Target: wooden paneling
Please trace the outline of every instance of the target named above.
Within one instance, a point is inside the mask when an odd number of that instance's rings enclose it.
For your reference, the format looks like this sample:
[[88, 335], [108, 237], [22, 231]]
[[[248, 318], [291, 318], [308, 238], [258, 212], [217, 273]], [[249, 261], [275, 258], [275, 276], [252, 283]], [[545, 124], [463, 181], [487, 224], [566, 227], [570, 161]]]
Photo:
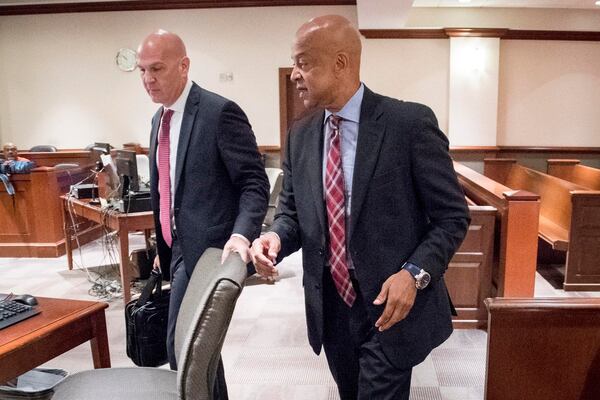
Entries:
[[366, 39], [443, 39], [453, 37], [496, 37], [505, 40], [553, 40], [576, 41], [600, 41], [600, 32], [589, 31], [529, 30], [524, 30], [500, 28], [438, 28], [434, 29], [428, 28], [410, 28], [408, 29], [361, 29], [360, 32]]
[[52, 167], [58, 164], [65, 163], [74, 163], [83, 166], [93, 165], [94, 163], [92, 159], [92, 152], [88, 150], [61, 150], [56, 152], [37, 152], [19, 151], [19, 156], [23, 157], [35, 162], [37, 167]]
[[484, 303], [484, 299], [492, 295], [492, 271], [494, 236], [494, 228], [497, 209], [487, 206], [469, 206], [472, 221], [464, 241], [452, 259], [444, 276], [448, 289], [458, 315], [453, 317], [453, 324], [455, 328], [484, 328], [487, 323], [487, 313]]
[[571, 400], [587, 400], [600, 399], [600, 298], [505, 299], [486, 299], [488, 310], [488, 342], [485, 396], [485, 400], [546, 400], [550, 399]]
[[295, 6], [308, 5], [356, 5], [356, 0], [142, 0], [136, 1], [132, 0], [124, 1], [54, 3], [44, 4], [17, 5], [7, 6], [0, 6], [0, 15], [12, 15], [35, 14], [58, 13], [91, 12], [124, 11], [155, 10], [178, 9], [218, 8], [239, 7]]
[[[62, 209], [59, 196], [69, 190], [70, 185], [84, 180], [90, 173], [87, 168], [77, 168], [69, 170], [57, 170], [51, 167], [41, 167], [33, 169], [31, 173], [12, 175], [10, 179], [16, 191], [15, 195], [11, 196], [6, 193], [4, 186], [0, 184], [0, 257], [55, 257], [65, 254], [65, 243], [63, 229]], [[82, 241], [99, 237], [101, 231], [97, 229], [82, 238]], [[81, 230], [90, 229], [89, 225], [80, 225]]]

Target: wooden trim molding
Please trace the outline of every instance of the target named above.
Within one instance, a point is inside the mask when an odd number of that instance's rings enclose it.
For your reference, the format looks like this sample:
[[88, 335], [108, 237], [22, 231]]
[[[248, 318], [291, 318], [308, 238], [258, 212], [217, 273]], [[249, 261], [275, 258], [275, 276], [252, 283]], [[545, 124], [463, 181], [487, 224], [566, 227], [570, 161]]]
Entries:
[[575, 41], [600, 41], [600, 32], [594, 31], [558, 31], [536, 30], [507, 30], [506, 35], [501, 39], [518, 40], [552, 40]]
[[139, 0], [105, 1], [90, 2], [56, 3], [0, 6], [0, 15], [16, 15], [62, 13], [89, 12], [128, 11], [151, 10], [180, 9], [219, 8], [244, 7], [296, 6], [327, 5], [355, 5], [357, 0]]
[[447, 37], [494, 37], [503, 38], [510, 29], [496, 28], [444, 28], [444, 31]]
[[363, 29], [359, 31], [366, 39], [444, 39], [452, 37], [497, 37], [504, 40], [554, 40], [577, 41], [600, 41], [600, 32], [596, 31], [557, 31], [535, 30], [524, 30], [501, 28], [428, 28], [417, 29], [411, 28], [409, 29]]
[[360, 33], [367, 39], [447, 39], [448, 36], [443, 28], [438, 29], [432, 28], [423, 28], [421, 29], [360, 29]]
[[511, 152], [524, 153], [567, 153], [580, 154], [584, 153], [595, 154], [600, 154], [600, 147], [554, 147], [532, 146], [451, 146], [449, 150], [453, 153], [481, 153], [490, 152], [507, 153]]

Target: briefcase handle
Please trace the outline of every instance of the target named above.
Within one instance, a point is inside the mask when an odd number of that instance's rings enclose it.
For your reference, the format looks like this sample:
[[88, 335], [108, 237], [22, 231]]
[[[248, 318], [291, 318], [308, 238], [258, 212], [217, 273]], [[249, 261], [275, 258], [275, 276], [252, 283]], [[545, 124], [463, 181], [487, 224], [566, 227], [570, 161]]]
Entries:
[[153, 293], [154, 289], [156, 289], [155, 295], [157, 299], [162, 296], [162, 274], [160, 270], [153, 269], [148, 280], [141, 293], [141, 294], [136, 303], [136, 307], [140, 307], [148, 302]]

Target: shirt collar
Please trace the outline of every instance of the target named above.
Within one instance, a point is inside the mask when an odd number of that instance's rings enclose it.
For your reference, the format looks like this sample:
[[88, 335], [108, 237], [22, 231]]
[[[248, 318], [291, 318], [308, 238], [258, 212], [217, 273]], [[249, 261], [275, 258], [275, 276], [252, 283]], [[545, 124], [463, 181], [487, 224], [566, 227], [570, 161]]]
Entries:
[[[364, 91], [364, 84], [361, 82], [360, 86], [355, 93], [343, 107], [340, 111], [335, 114], [341, 117], [342, 119], [358, 123], [360, 122], [360, 115], [361, 107]], [[333, 114], [330, 110], [325, 110], [325, 122], [329, 116]]]
[[163, 109], [170, 109], [174, 111], [175, 112], [179, 112], [183, 113], [185, 109], [186, 102], [192, 87], [192, 81], [188, 79], [184, 88], [184, 89], [179, 97], [170, 107], [165, 107], [163, 104]]

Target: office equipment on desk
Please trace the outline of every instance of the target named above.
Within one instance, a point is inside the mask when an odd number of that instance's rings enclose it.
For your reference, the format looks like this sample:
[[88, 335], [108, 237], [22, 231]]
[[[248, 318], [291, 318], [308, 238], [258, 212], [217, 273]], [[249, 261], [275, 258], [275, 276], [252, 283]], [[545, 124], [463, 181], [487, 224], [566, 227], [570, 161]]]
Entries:
[[130, 192], [135, 192], [139, 191], [139, 179], [137, 169], [137, 161], [135, 152], [127, 150], [117, 150], [115, 161], [117, 169], [117, 173], [121, 180], [122, 188], [122, 197], [124, 197]]
[[120, 196], [118, 207], [119, 211], [127, 213], [132, 212], [151, 211], [150, 196], [150, 192], [148, 188], [144, 186], [144, 190], [140, 190], [140, 179], [138, 175], [137, 161], [136, 152], [127, 150], [117, 150], [115, 161], [116, 166], [121, 185]]
[[83, 184], [72, 185], [70, 191], [72, 195], [76, 198], [81, 199], [94, 199], [98, 197], [98, 185], [93, 183], [81, 183]]
[[4, 300], [0, 300], [0, 329], [2, 329], [40, 313], [40, 310], [34, 306], [38, 303], [33, 296], [23, 295], [21, 296], [15, 296], [8, 299], [4, 295]]

